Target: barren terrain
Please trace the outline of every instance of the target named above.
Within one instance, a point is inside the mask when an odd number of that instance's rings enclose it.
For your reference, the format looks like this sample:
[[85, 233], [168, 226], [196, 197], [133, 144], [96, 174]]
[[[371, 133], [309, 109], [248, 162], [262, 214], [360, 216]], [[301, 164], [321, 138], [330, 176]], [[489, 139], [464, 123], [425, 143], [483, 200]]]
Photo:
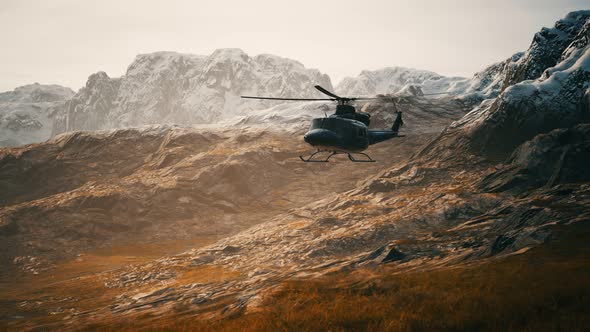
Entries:
[[[231, 280], [251, 272], [237, 272], [222, 265], [207, 267], [161, 269], [158, 261], [170, 255], [200, 248], [279, 216], [296, 215], [301, 208], [355, 188], [369, 176], [405, 161], [449, 122], [461, 115], [461, 110], [437, 117], [439, 121], [427, 128], [418, 126], [408, 129], [408, 136], [375, 146], [369, 153], [379, 162], [355, 164], [340, 156], [329, 163], [302, 163], [297, 156], [310, 150], [300, 139], [304, 131], [261, 127], [223, 129], [211, 127], [153, 127], [112, 131], [66, 134], [44, 143], [2, 150], [1, 165], [3, 191], [1, 210], [3, 322], [13, 328], [72, 324], [93, 313], [90, 320], [102, 317], [101, 312], [124, 298], [129, 291], [149, 290], [155, 283], [168, 283], [173, 276], [177, 285], [185, 287], [187, 283]], [[120, 273], [126, 274], [129, 280], [121, 282]], [[376, 126], [380, 125], [379, 116], [376, 111]], [[150, 276], [132, 277], [145, 272]], [[389, 120], [384, 113], [382, 123]], [[408, 117], [423, 116], [418, 113]]]

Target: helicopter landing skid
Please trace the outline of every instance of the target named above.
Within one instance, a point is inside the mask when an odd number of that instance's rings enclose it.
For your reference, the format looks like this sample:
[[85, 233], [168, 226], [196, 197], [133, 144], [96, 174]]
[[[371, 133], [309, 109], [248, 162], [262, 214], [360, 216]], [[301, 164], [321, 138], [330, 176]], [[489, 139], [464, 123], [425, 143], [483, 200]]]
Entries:
[[[354, 162], [377, 162], [370, 157], [370, 156], [365, 153], [359, 152], [353, 153], [342, 151], [337, 151], [318, 150], [310, 155], [309, 157], [305, 158], [303, 156], [299, 156], [300, 159], [304, 162], [329, 162], [329, 159], [333, 156], [339, 154], [346, 154], [351, 161]], [[316, 155], [323, 152], [330, 152], [330, 154], [325, 159], [315, 160], [312, 158]], [[358, 159], [354, 158], [353, 154], [357, 154], [365, 156], [368, 159]]]

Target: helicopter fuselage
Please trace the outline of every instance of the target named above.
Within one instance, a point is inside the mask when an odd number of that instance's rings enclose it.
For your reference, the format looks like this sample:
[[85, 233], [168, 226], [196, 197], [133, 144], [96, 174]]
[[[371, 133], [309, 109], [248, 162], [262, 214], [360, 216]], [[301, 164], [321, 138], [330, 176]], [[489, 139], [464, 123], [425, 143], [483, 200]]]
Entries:
[[319, 118], [313, 119], [309, 130], [304, 136], [304, 140], [309, 144], [320, 149], [332, 150], [337, 149], [354, 152], [365, 150], [369, 145], [369, 141], [367, 135], [367, 127], [361, 122], [352, 119], [342, 118], [334, 116]]
[[349, 152], [359, 152], [367, 149], [369, 145], [384, 141], [397, 136], [397, 132], [385, 130], [369, 130], [366, 124], [357, 120], [346, 118], [336, 115], [329, 116], [331, 117], [317, 118], [313, 119], [309, 130], [304, 136], [305, 142], [319, 149], [328, 150], [339, 150]]

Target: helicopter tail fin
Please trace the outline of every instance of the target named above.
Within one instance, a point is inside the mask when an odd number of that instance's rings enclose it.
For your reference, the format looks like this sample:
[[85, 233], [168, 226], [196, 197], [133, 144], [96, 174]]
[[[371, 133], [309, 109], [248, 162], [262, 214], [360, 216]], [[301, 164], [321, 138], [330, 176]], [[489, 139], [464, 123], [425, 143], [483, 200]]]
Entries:
[[396, 113], [397, 115], [395, 120], [392, 126], [392, 128], [391, 130], [396, 133], [399, 131], [400, 127], [404, 126], [403, 125], [402, 114], [402, 112], [398, 111]]

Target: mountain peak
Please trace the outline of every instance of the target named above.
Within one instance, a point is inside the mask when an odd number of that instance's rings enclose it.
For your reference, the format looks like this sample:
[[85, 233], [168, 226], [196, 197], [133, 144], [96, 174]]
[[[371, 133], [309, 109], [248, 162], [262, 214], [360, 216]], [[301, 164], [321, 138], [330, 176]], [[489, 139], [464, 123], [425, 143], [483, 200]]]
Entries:
[[0, 103], [3, 102], [50, 102], [67, 99], [74, 95], [74, 91], [69, 88], [53, 84], [51, 85], [36, 83], [16, 87], [13, 91], [0, 92]]
[[459, 81], [466, 81], [467, 79], [459, 77], [452, 77], [446, 78], [432, 71], [422, 70], [397, 66], [393, 66], [374, 70], [363, 70], [356, 78], [346, 77], [336, 86], [336, 91], [344, 95], [357, 96], [369, 96], [379, 94], [387, 94], [398, 93], [399, 91], [406, 90], [408, 85], [417, 85], [426, 93], [436, 93], [445, 92], [452, 88], [455, 83]]
[[103, 71], [100, 71], [90, 75], [87, 81], [86, 85], [87, 87], [91, 85], [95, 82], [100, 81], [109, 80], [110, 78], [107, 73]]
[[221, 48], [215, 50], [209, 57], [209, 59], [223, 60], [240, 61], [245, 61], [250, 57], [242, 49], [236, 48]]
[[261, 54], [254, 56], [254, 60], [260, 64], [265, 68], [270, 66], [283, 65], [295, 66], [303, 68], [306, 67], [302, 63], [296, 60], [283, 57], [271, 54], [265, 54]]
[[568, 20], [572, 20], [575, 21], [584, 20], [590, 17], [590, 10], [577, 10], [579, 11], [574, 11], [570, 12], [562, 19], [557, 22]]

